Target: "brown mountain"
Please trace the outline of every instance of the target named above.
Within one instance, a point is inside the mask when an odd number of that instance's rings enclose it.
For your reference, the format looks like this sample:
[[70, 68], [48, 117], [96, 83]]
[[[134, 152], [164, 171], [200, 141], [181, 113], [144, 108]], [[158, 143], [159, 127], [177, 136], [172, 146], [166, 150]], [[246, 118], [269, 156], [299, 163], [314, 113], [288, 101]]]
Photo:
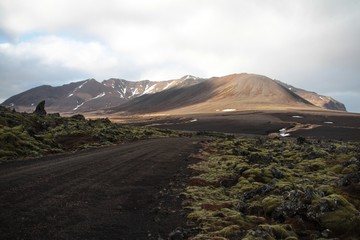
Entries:
[[308, 91], [300, 88], [297, 88], [291, 85], [284, 83], [280, 81], [275, 81], [278, 83], [283, 86], [287, 88], [298, 95], [307, 100], [313, 104], [319, 107], [327, 109], [334, 110], [346, 111], [346, 108], [344, 104], [328, 96], [320, 95], [315, 92]]
[[134, 82], [113, 78], [100, 83], [94, 79], [90, 79], [57, 87], [47, 86], [37, 87], [16, 95], [6, 100], [2, 105], [14, 108], [20, 111], [33, 111], [37, 103], [46, 100], [46, 109], [51, 112], [79, 112], [94, 111], [102, 109], [110, 109], [115, 112], [122, 111], [131, 113], [158, 112], [168, 111], [185, 113], [190, 112], [202, 112], [229, 111], [247, 109], [306, 108], [315, 108], [315, 105], [324, 109], [340, 110], [345, 111], [345, 106], [334, 99], [288, 85], [279, 81], [275, 81], [263, 76], [251, 74], [235, 74], [227, 76], [204, 79], [188, 75], [181, 78], [165, 81], [152, 81], [146, 80]]
[[264, 76], [249, 74], [235, 74], [222, 77], [216, 77], [188, 87], [174, 88], [150, 95], [141, 96], [131, 100], [111, 110], [115, 112], [144, 113], [157, 112], [190, 113], [205, 112], [228, 111], [232, 111], [248, 109], [273, 109], [296, 108], [309, 108], [314, 109], [318, 108], [308, 101], [274, 81]]

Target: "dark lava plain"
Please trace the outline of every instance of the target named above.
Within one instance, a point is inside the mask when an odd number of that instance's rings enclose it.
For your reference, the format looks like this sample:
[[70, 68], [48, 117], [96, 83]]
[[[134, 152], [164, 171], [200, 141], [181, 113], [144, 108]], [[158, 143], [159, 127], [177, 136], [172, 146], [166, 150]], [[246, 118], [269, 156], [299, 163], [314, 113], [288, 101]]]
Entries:
[[284, 111], [257, 111], [229, 112], [209, 114], [196, 114], [181, 116], [172, 116], [146, 119], [142, 122], [138, 122], [134, 125], [144, 125], [167, 129], [190, 131], [195, 131], [218, 132], [234, 134], [263, 135], [267, 135], [273, 133], [278, 133], [281, 128], [290, 128], [298, 124], [316, 125], [311, 129], [300, 129], [291, 133], [292, 138], [300, 136], [321, 139], [328, 139], [360, 141], [360, 114], [342, 112], [322, 111], [302, 111], [290, 112]]

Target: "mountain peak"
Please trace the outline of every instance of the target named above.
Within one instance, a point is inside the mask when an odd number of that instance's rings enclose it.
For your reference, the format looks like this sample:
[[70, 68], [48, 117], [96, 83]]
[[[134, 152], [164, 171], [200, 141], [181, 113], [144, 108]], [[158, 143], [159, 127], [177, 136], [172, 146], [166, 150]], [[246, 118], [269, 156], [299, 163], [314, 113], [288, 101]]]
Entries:
[[196, 80], [200, 78], [192, 75], [186, 75], [180, 78], [183, 80]]

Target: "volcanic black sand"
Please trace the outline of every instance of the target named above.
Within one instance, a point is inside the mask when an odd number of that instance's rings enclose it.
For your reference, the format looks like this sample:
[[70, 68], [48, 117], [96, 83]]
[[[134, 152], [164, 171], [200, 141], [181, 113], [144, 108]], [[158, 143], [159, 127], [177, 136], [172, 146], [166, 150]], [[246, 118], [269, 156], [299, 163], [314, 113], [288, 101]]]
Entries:
[[190, 154], [198, 151], [197, 141], [191, 138], [161, 138], [135, 142], [107, 148], [91, 150], [74, 154], [31, 160], [19, 161], [0, 165], [0, 239], [156, 239], [160, 238], [167, 239], [169, 233], [184, 225], [185, 218], [181, 210], [181, 200], [172, 189], [177, 188], [182, 189], [189, 173], [186, 166], [194, 160], [189, 159]]
[[246, 111], [242, 112], [229, 112], [209, 114], [197, 114], [181, 116], [169, 116], [146, 118], [142, 121], [137, 120], [136, 125], [144, 125], [159, 128], [189, 131], [197, 131], [218, 132], [234, 134], [267, 135], [274, 133], [279, 133], [280, 129], [285, 128], [289, 129], [299, 124], [313, 126], [313, 128], [304, 130], [302, 128], [290, 133], [291, 137], [299, 137], [299, 136], [322, 139], [352, 140], [356, 141], [360, 140], [360, 114], [355, 114], [343, 112], [319, 111], [298, 111], [294, 112], [278, 111]]

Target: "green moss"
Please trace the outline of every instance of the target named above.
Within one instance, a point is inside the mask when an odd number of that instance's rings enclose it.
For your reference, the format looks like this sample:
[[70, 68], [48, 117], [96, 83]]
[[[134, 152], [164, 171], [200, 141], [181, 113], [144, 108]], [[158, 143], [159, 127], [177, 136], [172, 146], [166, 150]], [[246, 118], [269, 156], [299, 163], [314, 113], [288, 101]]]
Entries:
[[271, 195], [264, 198], [261, 203], [264, 210], [266, 214], [271, 214], [274, 210], [276, 208], [283, 202], [283, 197], [281, 196], [277, 196]]
[[314, 203], [314, 208], [318, 210], [321, 215], [321, 223], [323, 227], [328, 229], [339, 234], [359, 234], [358, 230], [360, 227], [360, 212], [350, 203], [343, 197], [339, 195], [335, 194], [330, 195], [322, 198]]
[[192, 221], [197, 222], [207, 217], [208, 217], [207, 212], [206, 210], [195, 210], [193, 211], [189, 214], [187, 216], [188, 219]]
[[276, 239], [287, 239], [291, 237], [292, 238], [297, 238], [297, 236], [294, 232], [291, 226], [292, 225], [269, 225], [265, 224], [263, 225], [259, 225], [258, 228], [259, 229], [269, 233], [270, 236], [275, 238]]
[[221, 236], [226, 238], [231, 237], [238, 234], [242, 229], [239, 225], [229, 225], [231, 226], [227, 226], [220, 230], [215, 232], [214, 235]]
[[243, 228], [246, 228], [252, 225], [253, 224], [248, 221], [247, 220], [246, 216], [241, 213], [238, 211], [231, 209], [225, 209], [221, 212], [225, 214], [225, 215], [224, 219]]
[[211, 236], [208, 234], [200, 234], [196, 235], [197, 236], [191, 238], [191, 240], [228, 240], [228, 238], [221, 237], [217, 236]]
[[249, 169], [243, 172], [242, 176], [250, 180], [250, 179], [254, 179], [250, 182], [254, 182], [254, 181], [262, 183], [268, 183], [272, 181], [273, 177], [269, 169], [267, 168], [259, 168], [259, 166], [258, 165], [254, 165]]
[[16, 151], [13, 151], [0, 149], [0, 159], [3, 159], [11, 157], [16, 157], [18, 156]]
[[7, 126], [7, 122], [5, 118], [1, 116], [0, 117], [0, 127], [5, 126]]
[[294, 232], [291, 226], [289, 225], [272, 225], [264, 224], [258, 226], [255, 231], [253, 230], [248, 231], [247, 235], [242, 239], [245, 240], [264, 240], [262, 239], [271, 240], [278, 240], [282, 239], [287, 240], [294, 240], [298, 239], [297, 235]]
[[317, 187], [317, 189], [323, 192], [324, 192], [325, 195], [329, 195], [333, 193], [335, 192], [333, 191], [335, 191], [333, 186], [329, 185], [321, 185]]
[[[248, 138], [243, 137], [225, 140], [213, 138], [203, 149], [202, 158], [206, 160], [192, 166], [199, 173], [196, 177], [210, 185], [187, 188], [187, 197], [193, 200], [189, 209], [193, 211], [200, 211], [204, 217], [197, 223], [202, 232], [198, 235], [210, 237], [218, 236], [222, 229], [229, 233], [238, 232], [229, 226], [241, 226], [242, 231], [249, 229], [245, 239], [297, 239], [296, 233], [304, 234], [304, 225], [316, 230], [305, 231], [305, 238], [311, 239], [315, 236], [319, 236], [326, 227], [334, 229], [334, 236], [357, 236], [355, 232], [347, 235], [331, 225], [339, 216], [351, 219], [356, 226], [357, 219], [357, 202], [354, 198], [356, 194], [352, 191], [345, 189], [339, 189], [337, 182], [344, 175], [358, 171], [355, 156], [360, 146], [358, 142], [332, 142], [307, 140], [300, 145], [291, 139]], [[236, 179], [235, 184], [225, 186], [220, 183], [224, 179]], [[342, 193], [348, 197], [352, 198], [350, 202], [356, 205], [349, 205], [345, 198], [340, 199], [341, 195], [334, 195], [334, 193]], [[286, 221], [291, 223], [292, 229], [287, 225], [272, 225], [277, 221]], [[330, 204], [334, 197], [343, 204], [335, 206]], [[224, 203], [232, 203], [225, 208], [219, 207]], [[351, 232], [351, 227], [342, 226], [341, 228], [347, 229]], [[257, 227], [260, 223], [267, 227]], [[210, 206], [202, 210], [201, 206]], [[278, 216], [283, 212], [287, 213], [283, 216]], [[240, 239], [244, 235], [233, 237]], [[232, 210], [238, 213], [232, 214]], [[351, 212], [355, 217], [351, 218]]]
[[356, 172], [359, 170], [358, 166], [355, 164], [351, 164], [346, 167], [342, 169], [344, 170], [341, 171], [342, 174], [348, 174]]
[[337, 165], [332, 166], [329, 170], [337, 174], [342, 172], [343, 168], [343, 165], [339, 164], [335, 164]]
[[185, 195], [189, 198], [196, 201], [199, 205], [203, 203], [222, 202], [228, 202], [232, 199], [224, 194], [224, 189], [207, 186], [203, 187], [199, 186], [189, 186], [191, 187], [187, 187]]
[[240, 179], [242, 180], [238, 182], [237, 185], [233, 186], [229, 191], [233, 196], [237, 196], [245, 192], [254, 190], [261, 186], [263, 184], [258, 182], [251, 178], [246, 178], [248, 179]]

